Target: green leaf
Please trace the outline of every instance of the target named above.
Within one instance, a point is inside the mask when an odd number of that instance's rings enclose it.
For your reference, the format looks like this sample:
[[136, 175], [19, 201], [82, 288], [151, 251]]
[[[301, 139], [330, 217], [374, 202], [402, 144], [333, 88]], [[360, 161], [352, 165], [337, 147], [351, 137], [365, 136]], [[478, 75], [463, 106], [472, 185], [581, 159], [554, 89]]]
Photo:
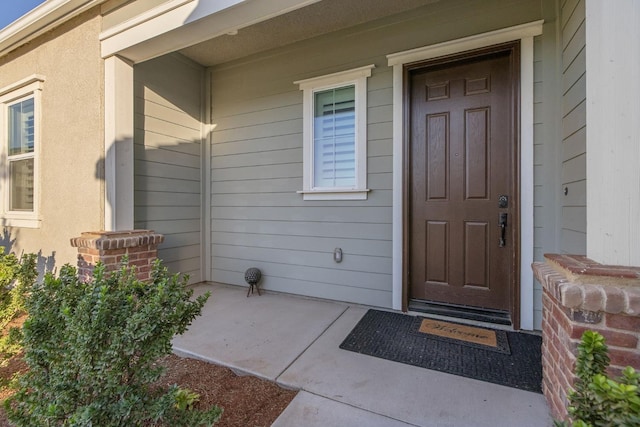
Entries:
[[578, 347], [578, 356], [576, 362], [576, 373], [577, 379], [574, 386], [574, 390], [568, 392], [568, 412], [574, 423], [555, 423], [559, 426], [587, 427], [624, 426], [640, 426], [640, 398], [638, 384], [639, 377], [633, 368], [628, 367], [624, 370], [621, 378], [617, 380], [609, 378], [605, 372], [609, 364], [608, 349], [603, 336], [595, 331], [585, 331]]
[[24, 358], [31, 370], [18, 381], [19, 391], [5, 404], [9, 418], [17, 426], [49, 425], [53, 426], [72, 425], [120, 426], [141, 425], [157, 422], [167, 425], [212, 425], [222, 413], [217, 407], [203, 413], [190, 409], [198, 396], [186, 390], [171, 389], [164, 394], [150, 386], [163, 372], [155, 363], [171, 351], [171, 340], [175, 334], [184, 332], [193, 319], [200, 314], [209, 295], [192, 299], [184, 277], [170, 274], [157, 260], [153, 265], [151, 284], [137, 280], [134, 269], [124, 265], [117, 271], [108, 275], [100, 262], [95, 268], [92, 282], [84, 283], [78, 279], [75, 268], [67, 265], [61, 268], [59, 277], [47, 274], [43, 283], [30, 286], [26, 305], [30, 317], [23, 327]]

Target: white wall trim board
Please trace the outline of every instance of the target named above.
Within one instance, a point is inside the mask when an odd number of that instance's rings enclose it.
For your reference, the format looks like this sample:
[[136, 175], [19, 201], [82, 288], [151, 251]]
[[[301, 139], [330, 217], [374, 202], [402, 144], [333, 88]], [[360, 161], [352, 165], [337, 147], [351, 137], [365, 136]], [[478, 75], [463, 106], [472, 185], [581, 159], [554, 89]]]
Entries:
[[98, 39], [101, 41], [117, 35], [151, 20], [189, 3], [193, 3], [193, 0], [171, 0], [144, 12], [134, 17], [101, 32]]
[[201, 204], [201, 269], [202, 267], [201, 277], [202, 281], [211, 281], [211, 271], [212, 262], [211, 255], [212, 236], [211, 229], [211, 192], [212, 188], [211, 179], [211, 157], [213, 138], [213, 132], [216, 126], [211, 123], [212, 119], [211, 84], [212, 75], [210, 70], [205, 70], [203, 85], [204, 100], [203, 104], [203, 134], [201, 148], [201, 154], [202, 158], [201, 163]]
[[[42, 90], [42, 84], [45, 80], [45, 76], [38, 74], [34, 74], [17, 82], [11, 84], [4, 87], [0, 88], [0, 98], [1, 98], [10, 93], [16, 91], [32, 84], [36, 83], [37, 90]], [[23, 96], [21, 94], [11, 98], [18, 98]], [[3, 102], [9, 101], [11, 99], [2, 99]], [[27, 89], [28, 93], [36, 89]]]
[[402, 65], [418, 61], [422, 61], [468, 50], [478, 49], [496, 44], [503, 43], [528, 37], [533, 37], [542, 34], [543, 19], [533, 22], [505, 28], [489, 32], [427, 46], [410, 50], [387, 55], [388, 63], [389, 66]]
[[104, 220], [104, 227], [105, 231], [129, 230], [134, 228], [134, 152], [133, 146], [134, 124], [134, 87], [133, 65], [117, 56], [113, 56], [104, 60], [105, 98], [105, 123], [104, 166], [105, 171]]
[[123, 23], [102, 32], [100, 38], [103, 59], [116, 53], [136, 63], [169, 53], [215, 37], [234, 32], [254, 24], [317, 2], [318, 0], [271, 0], [267, 2], [239, 0], [223, 0], [206, 2], [191, 0], [172, 0]]
[[89, 9], [102, 3], [107, 0], [48, 0], [43, 3], [8, 26], [0, 31], [0, 57], [9, 52], [45, 33]]
[[392, 303], [395, 310], [402, 310], [403, 225], [403, 148], [404, 144], [403, 121], [404, 114], [403, 89], [403, 68], [406, 64], [516, 40], [521, 41], [520, 110], [520, 134], [521, 148], [520, 171], [520, 213], [521, 217], [520, 242], [521, 246], [520, 271], [521, 314], [520, 325], [522, 329], [532, 330], [534, 306], [533, 277], [528, 267], [533, 261], [534, 230], [533, 223], [533, 124], [534, 120], [533, 113], [534, 98], [533, 89], [533, 37], [542, 34], [543, 21], [541, 20], [490, 32], [387, 55], [388, 65], [393, 67], [393, 221], [392, 244], [393, 251], [392, 278]]
[[636, 0], [618, 0], [614, 2], [606, 2], [587, 0], [585, 4], [586, 22], [586, 157], [586, 167], [587, 173], [586, 188], [587, 201], [586, 206], [586, 252], [588, 257], [603, 264], [640, 266], [640, 222], [640, 170], [638, 166], [640, 159], [640, 125], [637, 118], [640, 113], [640, 82], [637, 77], [640, 72], [640, 29], [637, 24], [640, 17], [640, 3]]

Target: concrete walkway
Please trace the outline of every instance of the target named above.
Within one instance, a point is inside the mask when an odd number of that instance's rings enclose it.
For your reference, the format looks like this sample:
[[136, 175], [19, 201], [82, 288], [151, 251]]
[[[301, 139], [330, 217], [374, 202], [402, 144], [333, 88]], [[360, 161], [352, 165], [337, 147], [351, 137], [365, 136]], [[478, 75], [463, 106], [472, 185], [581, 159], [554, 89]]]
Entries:
[[174, 352], [199, 358], [267, 379], [289, 388], [300, 389], [298, 395], [275, 422], [273, 427], [358, 426], [385, 427], [416, 426], [501, 426], [540, 427], [553, 425], [542, 395], [394, 362], [339, 349], [339, 345], [366, 312], [367, 307], [271, 293], [246, 297], [246, 288], [220, 285], [197, 285], [196, 295], [208, 291], [212, 294], [200, 317], [195, 320], [187, 333], [174, 339]]

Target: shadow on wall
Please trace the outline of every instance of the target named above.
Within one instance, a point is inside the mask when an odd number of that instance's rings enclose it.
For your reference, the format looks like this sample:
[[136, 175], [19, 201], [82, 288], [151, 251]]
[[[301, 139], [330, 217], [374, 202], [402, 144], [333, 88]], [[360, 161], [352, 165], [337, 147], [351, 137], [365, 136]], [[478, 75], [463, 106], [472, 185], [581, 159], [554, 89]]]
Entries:
[[[105, 182], [106, 186], [113, 185], [107, 178], [115, 166], [115, 174], [128, 180], [119, 171], [120, 166], [130, 164], [133, 157], [133, 186], [120, 187], [118, 197], [124, 192], [133, 191], [133, 228], [153, 230], [164, 235], [166, 239], [158, 249], [158, 256], [171, 271], [189, 274], [193, 283], [201, 280], [202, 186], [202, 159], [203, 143], [208, 142], [208, 135], [202, 135], [202, 113], [204, 68], [180, 55], [175, 53], [134, 65], [134, 134], [131, 139], [122, 137], [111, 144], [106, 155], [95, 163], [95, 178]], [[122, 208], [113, 202], [118, 198], [112, 188], [108, 188], [105, 209], [117, 216]], [[130, 173], [124, 166], [123, 173]]]
[[[38, 274], [38, 281], [42, 280], [45, 273], [50, 272], [55, 273], [56, 267], [55, 250], [49, 255], [44, 255], [41, 249], [36, 253], [37, 257], [37, 262], [36, 266]], [[0, 235], [0, 246], [5, 247], [5, 253], [10, 253], [14, 252], [14, 245], [18, 239], [19, 229], [14, 232], [7, 227], [4, 227]], [[23, 254], [22, 253], [15, 255], [19, 256]]]
[[[119, 165], [118, 157], [122, 155], [129, 156], [134, 152], [133, 187], [124, 190], [133, 192], [133, 230], [152, 230], [165, 236], [165, 240], [158, 248], [158, 257], [171, 272], [189, 274], [191, 284], [201, 281], [201, 178], [201, 140], [179, 141], [169, 136], [147, 131], [136, 128], [136, 141], [117, 140], [109, 149], [105, 158], [99, 159], [95, 165], [95, 178], [105, 180], [105, 169]], [[105, 209], [110, 210], [118, 223], [117, 198], [115, 204], [111, 193], [105, 200]], [[145, 110], [139, 110], [138, 126], [144, 127]]]
[[[116, 174], [120, 165], [129, 163], [132, 155], [134, 160], [134, 204], [136, 211], [141, 207], [166, 207], [181, 206], [185, 208], [196, 207], [193, 203], [176, 200], [169, 202], [162, 197], [163, 193], [182, 194], [200, 194], [202, 142], [208, 141], [208, 135], [202, 134], [202, 105], [205, 95], [202, 91], [206, 69], [176, 52], [136, 64], [134, 68], [134, 135], [118, 139], [110, 146], [105, 156], [96, 161], [94, 177], [102, 182], [106, 181], [106, 168], [116, 168]], [[114, 192], [107, 187], [107, 197], [105, 209], [113, 211], [119, 208], [112, 204]], [[143, 212], [136, 212], [134, 220], [136, 229], [148, 218]], [[149, 192], [155, 192], [158, 197], [151, 201]], [[171, 231], [155, 227], [155, 231], [163, 233]]]

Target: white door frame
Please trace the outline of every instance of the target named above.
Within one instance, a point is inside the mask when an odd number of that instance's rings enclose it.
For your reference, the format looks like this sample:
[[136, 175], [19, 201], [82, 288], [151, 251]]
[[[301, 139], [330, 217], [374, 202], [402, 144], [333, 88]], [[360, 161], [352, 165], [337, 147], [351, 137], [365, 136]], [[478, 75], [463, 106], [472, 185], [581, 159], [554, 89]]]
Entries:
[[520, 329], [532, 330], [534, 309], [533, 274], [527, 267], [533, 262], [533, 247], [534, 243], [533, 224], [533, 192], [534, 188], [533, 173], [534, 84], [533, 67], [534, 56], [533, 49], [533, 37], [542, 34], [543, 20], [528, 23], [397, 53], [387, 55], [388, 65], [393, 67], [393, 217], [392, 250], [393, 254], [392, 275], [392, 307], [401, 311], [403, 303], [403, 186], [404, 167], [403, 156], [403, 148], [405, 143], [404, 126], [405, 108], [404, 110], [403, 70], [405, 64], [421, 61], [516, 40], [520, 40], [520, 145], [520, 246]]

